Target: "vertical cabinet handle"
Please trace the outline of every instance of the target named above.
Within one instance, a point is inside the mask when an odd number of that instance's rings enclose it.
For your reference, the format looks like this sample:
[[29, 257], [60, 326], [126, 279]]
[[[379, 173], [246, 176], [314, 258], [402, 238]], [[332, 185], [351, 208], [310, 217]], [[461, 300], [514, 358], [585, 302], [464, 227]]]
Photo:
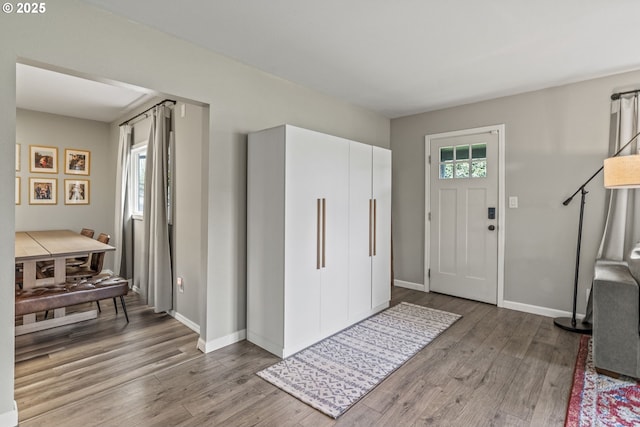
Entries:
[[369, 199], [369, 252], [369, 256], [370, 258], [373, 254], [373, 238], [372, 233], [373, 219], [372, 214], [373, 216], [373, 199]]
[[326, 267], [326, 200], [324, 197], [322, 200], [322, 268]]
[[373, 256], [376, 256], [377, 242], [377, 199], [373, 199]]
[[321, 246], [322, 232], [321, 227], [322, 229], [321, 214], [322, 216], [321, 207], [321, 199], [318, 198], [317, 201], [317, 263], [316, 268], [319, 269], [321, 268]]

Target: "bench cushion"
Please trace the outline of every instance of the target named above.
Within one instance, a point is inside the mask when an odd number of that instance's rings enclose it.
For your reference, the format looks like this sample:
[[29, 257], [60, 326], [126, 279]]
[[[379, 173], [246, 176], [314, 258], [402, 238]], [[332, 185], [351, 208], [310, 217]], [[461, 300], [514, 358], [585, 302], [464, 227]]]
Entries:
[[117, 276], [100, 275], [87, 280], [59, 285], [45, 286], [22, 290], [17, 288], [15, 296], [15, 315], [21, 315], [60, 308], [82, 303], [117, 297], [127, 295], [129, 288], [127, 280]]

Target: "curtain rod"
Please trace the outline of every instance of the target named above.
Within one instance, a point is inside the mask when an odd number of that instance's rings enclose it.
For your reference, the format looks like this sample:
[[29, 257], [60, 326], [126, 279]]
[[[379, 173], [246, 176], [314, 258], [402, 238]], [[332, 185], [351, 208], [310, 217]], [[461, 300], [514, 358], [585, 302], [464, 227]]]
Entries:
[[147, 113], [154, 108], [168, 102], [175, 104], [177, 104], [175, 100], [168, 99], [164, 99], [164, 100], [154, 105], [146, 110], [127, 120], [120, 124], [119, 126], [122, 126]]
[[632, 90], [623, 92], [615, 93], [611, 95], [611, 100], [615, 100], [619, 99], [622, 95], [639, 93], [640, 91], [640, 89], [636, 89], [638, 90]]

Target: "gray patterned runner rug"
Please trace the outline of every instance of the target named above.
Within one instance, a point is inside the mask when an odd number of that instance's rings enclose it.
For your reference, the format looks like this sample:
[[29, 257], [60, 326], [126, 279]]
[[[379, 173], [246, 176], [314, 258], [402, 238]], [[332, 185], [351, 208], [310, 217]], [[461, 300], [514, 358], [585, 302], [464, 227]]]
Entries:
[[334, 418], [338, 417], [389, 375], [461, 317], [460, 315], [403, 302], [369, 318], [305, 349], [257, 373], [261, 377], [307, 404]]

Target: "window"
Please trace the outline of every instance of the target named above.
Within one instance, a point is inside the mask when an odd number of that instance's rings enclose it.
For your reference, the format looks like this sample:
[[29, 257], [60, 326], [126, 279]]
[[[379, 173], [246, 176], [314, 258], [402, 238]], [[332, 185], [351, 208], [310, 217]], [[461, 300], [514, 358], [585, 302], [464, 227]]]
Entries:
[[479, 143], [479, 144], [451, 146], [440, 148], [439, 170], [439, 179], [445, 179], [476, 178], [486, 178], [487, 174], [486, 143]]
[[[131, 215], [142, 218], [144, 210], [145, 174], [146, 166], [147, 148], [148, 142], [147, 140], [132, 147], [130, 161], [131, 162], [130, 197]], [[174, 199], [173, 188], [173, 168], [172, 156], [173, 144], [170, 144], [168, 153], [167, 198], [167, 215], [168, 223], [172, 225], [172, 214], [173, 216], [172, 201]]]
[[136, 145], [131, 150], [131, 156], [130, 160], [131, 164], [131, 194], [130, 203], [132, 216], [142, 216], [144, 209], [144, 185], [146, 165], [147, 141]]

